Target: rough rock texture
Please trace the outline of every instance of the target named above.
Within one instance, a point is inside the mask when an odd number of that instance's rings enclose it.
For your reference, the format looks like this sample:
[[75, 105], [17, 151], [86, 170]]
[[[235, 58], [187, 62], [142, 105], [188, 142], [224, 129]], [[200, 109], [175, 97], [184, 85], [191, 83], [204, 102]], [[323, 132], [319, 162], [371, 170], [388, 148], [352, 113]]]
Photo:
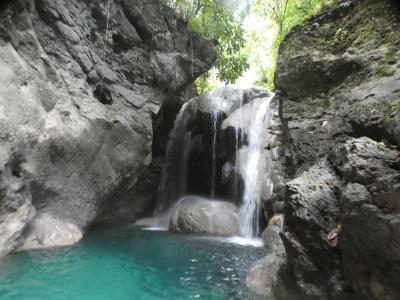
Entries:
[[283, 262], [281, 261], [282, 257], [271, 254], [262, 258], [255, 262], [248, 272], [246, 279], [246, 285], [258, 294], [262, 295], [266, 297], [266, 299], [273, 299], [273, 287], [276, 282], [280, 266]]
[[329, 241], [329, 233], [337, 226], [340, 207], [334, 191], [340, 184], [340, 180], [326, 160], [322, 160], [306, 171], [299, 177], [289, 182], [287, 186], [287, 200], [285, 211], [286, 231], [281, 235], [289, 260], [293, 267], [293, 273], [295, 281], [300, 288], [305, 299], [322, 299], [331, 297], [339, 299], [345, 299], [342, 283], [343, 281], [341, 273], [334, 271], [340, 267], [340, 258], [339, 254]]
[[211, 200], [195, 196], [187, 196], [180, 200], [175, 207], [170, 220], [169, 230], [175, 232], [185, 233], [206, 234], [224, 236], [232, 236], [238, 234], [239, 230], [239, 221], [238, 210], [236, 206], [227, 202]]
[[400, 152], [390, 150], [381, 144], [367, 138], [363, 138], [353, 139], [340, 146], [330, 155], [330, 159], [340, 175], [345, 179], [346, 183], [341, 192], [340, 215], [341, 231], [339, 243], [339, 247], [343, 256], [344, 275], [350, 279], [357, 291], [372, 299], [400, 299], [400, 277], [400, 224]]
[[284, 222], [284, 215], [278, 214], [280, 215], [274, 215], [269, 221], [267, 226], [263, 232], [261, 236], [264, 245], [268, 251], [277, 253], [282, 252], [281, 250], [283, 249], [283, 245], [282, 241], [280, 237], [280, 234], [283, 228]]
[[[267, 256], [255, 262], [248, 272], [246, 279], [246, 285], [257, 293], [263, 295], [269, 299], [274, 295], [274, 288], [278, 281], [280, 266], [284, 264], [286, 260], [285, 255], [285, 250], [281, 239], [279, 235], [282, 230], [284, 219], [283, 215], [275, 215], [270, 220], [262, 235], [263, 242], [268, 252]], [[286, 292], [285, 296], [287, 296]]]
[[399, 299], [400, 237], [399, 193], [400, 177], [399, 160], [400, 124], [400, 16], [398, 4], [394, 1], [351, 0], [341, 1], [326, 9], [303, 25], [295, 27], [281, 44], [275, 83], [280, 92], [280, 115], [284, 130], [284, 143], [286, 151], [282, 161], [287, 177], [294, 178], [286, 184], [285, 207], [285, 228], [281, 235], [287, 254], [287, 262], [281, 266], [281, 271], [292, 278], [304, 299]]
[[186, 24], [156, 0], [89, 1], [67, 0], [8, 1], [0, 7], [0, 254], [5, 254], [27, 241], [29, 247], [67, 243], [79, 239], [86, 227], [96, 219], [101, 220], [124, 218], [133, 221], [151, 206], [151, 173], [153, 132], [152, 121], [157, 119], [161, 104], [178, 97], [182, 90], [200, 74], [209, 68], [215, 57], [209, 45], [196, 35], [188, 32]]

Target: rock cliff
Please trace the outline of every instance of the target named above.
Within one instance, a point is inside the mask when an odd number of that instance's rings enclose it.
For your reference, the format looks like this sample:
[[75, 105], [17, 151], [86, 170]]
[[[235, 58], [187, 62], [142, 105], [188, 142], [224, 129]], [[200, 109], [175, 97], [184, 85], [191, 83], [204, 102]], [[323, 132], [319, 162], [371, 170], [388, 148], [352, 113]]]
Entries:
[[79, 240], [86, 228], [94, 221], [109, 221], [115, 219], [126, 219], [133, 221], [151, 208], [151, 180], [159, 175], [152, 168], [153, 123], [158, 126], [167, 118], [160, 107], [173, 104], [198, 75], [209, 69], [215, 58], [211, 45], [187, 30], [187, 24], [157, 0], [86, 1], [82, 0], [19, 0], [2, 3], [0, 10], [0, 256], [18, 248], [37, 247], [68, 244]]
[[400, 243], [400, 157], [399, 153], [400, 127], [400, 15], [396, 1], [383, 0], [341, 1], [326, 9], [300, 26], [294, 27], [281, 44], [275, 83], [280, 92], [280, 117], [283, 124], [286, 152], [282, 157], [289, 181], [286, 185], [285, 198], [285, 225], [281, 236], [286, 250], [287, 262], [281, 269], [290, 275], [304, 299], [400, 299]]

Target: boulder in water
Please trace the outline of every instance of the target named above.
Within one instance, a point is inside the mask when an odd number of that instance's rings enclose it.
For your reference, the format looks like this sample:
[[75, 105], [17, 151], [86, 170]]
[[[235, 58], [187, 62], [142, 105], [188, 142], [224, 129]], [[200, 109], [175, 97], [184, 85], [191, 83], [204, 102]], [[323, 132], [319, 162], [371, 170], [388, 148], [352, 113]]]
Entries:
[[284, 215], [280, 214], [277, 214], [272, 217], [269, 221], [268, 225], [264, 231], [263, 230], [262, 237], [263, 243], [266, 248], [272, 252], [283, 253], [284, 251], [284, 247], [281, 239], [279, 235], [283, 228], [284, 220]]
[[268, 298], [273, 296], [273, 287], [275, 286], [278, 279], [279, 269], [280, 264], [284, 261], [284, 257], [276, 254], [272, 253], [263, 258], [260, 259], [254, 263], [249, 272], [246, 278], [246, 285], [252, 290], [258, 294], [268, 297]]
[[239, 223], [238, 210], [236, 206], [227, 202], [211, 200], [195, 196], [188, 196], [181, 199], [174, 209], [170, 222], [169, 230], [175, 232], [217, 235], [222, 236], [230, 236], [238, 234], [239, 228]]

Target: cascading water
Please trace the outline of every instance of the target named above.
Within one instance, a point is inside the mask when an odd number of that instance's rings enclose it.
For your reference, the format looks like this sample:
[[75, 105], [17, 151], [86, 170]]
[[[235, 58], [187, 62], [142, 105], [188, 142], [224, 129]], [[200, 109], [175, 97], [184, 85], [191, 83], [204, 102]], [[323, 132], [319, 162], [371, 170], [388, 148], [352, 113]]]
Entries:
[[252, 101], [263, 100], [255, 110], [255, 114], [250, 121], [247, 133], [248, 145], [246, 159], [244, 166], [244, 174], [242, 174], [245, 185], [243, 197], [243, 203], [240, 209], [240, 221], [241, 219], [240, 232], [241, 236], [248, 238], [255, 238], [259, 231], [258, 219], [260, 212], [260, 201], [263, 184], [271, 185], [270, 180], [261, 180], [270, 177], [268, 173], [270, 169], [271, 159], [269, 151], [265, 151], [263, 145], [267, 127], [271, 119], [271, 111], [269, 105], [274, 96], [272, 93], [267, 99], [260, 98]]
[[[196, 145], [199, 135], [195, 135], [193, 142], [188, 129], [189, 122], [193, 117], [193, 111], [209, 113], [211, 122], [211, 160], [210, 197], [215, 198], [218, 179], [219, 138], [221, 133], [222, 123], [230, 119], [225, 125], [234, 127], [236, 131], [235, 135], [236, 141], [235, 147], [236, 153], [236, 170], [237, 184], [241, 175], [244, 185], [244, 189], [242, 197], [242, 205], [240, 209], [240, 238], [244, 241], [254, 241], [259, 232], [259, 222], [261, 198], [270, 196], [272, 186], [271, 179], [271, 153], [264, 147], [268, 141], [268, 128], [271, 123], [272, 115], [270, 104], [274, 94], [260, 93], [260, 97], [251, 98], [251, 101], [247, 100], [243, 93], [237, 92], [230, 94], [223, 89], [199, 98], [195, 98], [183, 105], [176, 119], [167, 144], [165, 165], [163, 169], [159, 188], [155, 214], [164, 224], [159, 223], [158, 226], [167, 228], [170, 212], [179, 199], [187, 194], [188, 163], [191, 144]], [[230, 110], [229, 105], [234, 105], [234, 111], [230, 113], [229, 118], [224, 119], [223, 112]], [[236, 184], [236, 195], [240, 196], [240, 192]]]
[[188, 116], [187, 112], [190, 108], [190, 101], [183, 105], [175, 120], [174, 125], [169, 137], [166, 150], [166, 158], [164, 167], [162, 173], [160, 183], [158, 190], [157, 201], [155, 212], [156, 215], [164, 213], [182, 196], [186, 194], [187, 176], [187, 165], [190, 146], [190, 141], [191, 137], [189, 132], [187, 132]]
[[217, 154], [218, 148], [217, 150], [218, 141], [217, 143], [218, 129], [218, 124], [219, 116], [218, 112], [214, 111], [211, 112], [212, 130], [212, 166], [211, 187], [211, 198], [215, 197], [216, 182], [217, 162]]
[[[242, 121], [242, 114], [243, 98], [240, 98], [238, 112], [238, 118], [236, 119], [235, 130], [235, 151], [236, 155], [235, 164], [235, 169], [239, 171], [239, 163], [238, 165], [239, 160], [237, 156], [240, 144], [242, 143], [242, 131], [241, 127]], [[238, 172], [235, 172], [234, 196], [236, 201], [239, 197], [239, 193], [238, 189], [239, 185], [239, 179]]]

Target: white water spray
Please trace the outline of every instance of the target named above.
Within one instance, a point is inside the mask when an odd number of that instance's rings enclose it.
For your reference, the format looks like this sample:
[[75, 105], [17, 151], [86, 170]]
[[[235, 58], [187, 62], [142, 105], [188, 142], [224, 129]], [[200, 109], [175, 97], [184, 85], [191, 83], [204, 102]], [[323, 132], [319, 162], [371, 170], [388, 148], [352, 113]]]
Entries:
[[[242, 131], [241, 126], [243, 118], [242, 119], [242, 114], [243, 98], [240, 98], [239, 106], [238, 111], [238, 118], [236, 119], [235, 132], [235, 151], [236, 155], [235, 164], [235, 169], [239, 171], [239, 166], [238, 162], [239, 162], [238, 156], [238, 152], [240, 145], [242, 142]], [[235, 172], [234, 196], [236, 201], [239, 197], [239, 179], [238, 172]]]
[[216, 181], [217, 173], [216, 175], [217, 169], [217, 146], [218, 140], [217, 142], [218, 128], [218, 120], [219, 116], [218, 112], [214, 111], [211, 112], [212, 126], [212, 139], [213, 137], [212, 144], [212, 166], [211, 187], [211, 198], [215, 197]]
[[262, 179], [266, 177], [269, 178], [271, 174], [265, 174], [265, 170], [270, 170], [270, 166], [265, 165], [271, 163], [269, 151], [265, 151], [263, 145], [264, 139], [268, 125], [271, 119], [271, 111], [269, 106], [274, 95], [271, 95], [266, 99], [256, 99], [252, 101], [263, 101], [257, 106], [255, 115], [250, 122], [247, 134], [248, 142], [248, 146], [243, 177], [245, 184], [245, 188], [243, 198], [243, 203], [240, 209], [240, 218], [241, 222], [240, 231], [241, 236], [248, 238], [255, 238], [259, 231], [259, 222], [260, 206], [262, 185], [264, 184]]
[[174, 203], [182, 196], [186, 194], [187, 176], [187, 165], [190, 146], [191, 135], [185, 130], [187, 129], [188, 117], [187, 110], [190, 109], [190, 101], [183, 105], [175, 120], [173, 129], [172, 129], [167, 143], [165, 164], [162, 172], [157, 199], [157, 205], [155, 211], [156, 215], [162, 214]]

